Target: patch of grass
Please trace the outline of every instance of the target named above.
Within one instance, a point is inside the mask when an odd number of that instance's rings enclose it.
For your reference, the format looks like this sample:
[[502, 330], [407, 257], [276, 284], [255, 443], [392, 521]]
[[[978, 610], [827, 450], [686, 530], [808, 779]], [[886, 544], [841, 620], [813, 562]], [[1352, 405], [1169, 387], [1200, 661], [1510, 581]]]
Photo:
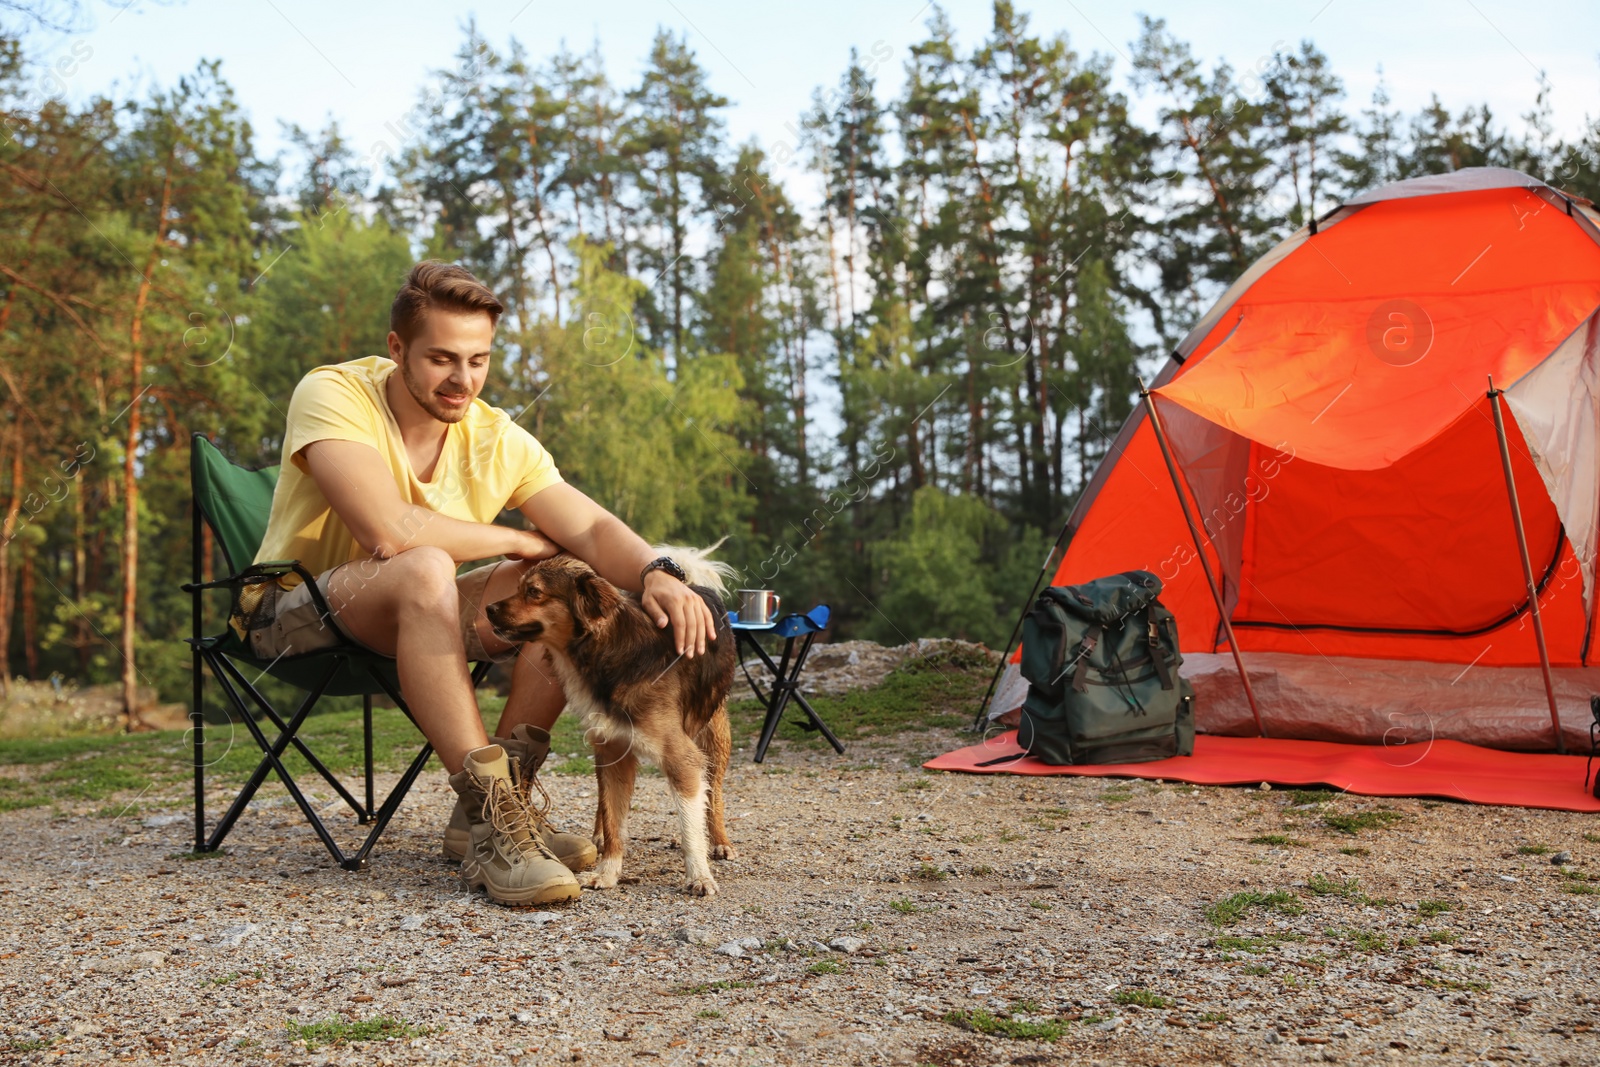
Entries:
[[412, 1039], [426, 1034], [428, 1030], [394, 1018], [382, 1016], [354, 1022], [335, 1018], [303, 1025], [289, 1020], [286, 1024], [294, 1039], [304, 1041], [309, 1051], [324, 1045], [340, 1045], [353, 1042], [390, 1039]]
[[1240, 921], [1251, 908], [1262, 908], [1290, 915], [1303, 913], [1303, 906], [1294, 894], [1280, 890], [1271, 892], [1245, 891], [1233, 894], [1207, 907], [1205, 911], [1206, 918], [1215, 926], [1220, 927], [1233, 925]]
[[1345, 846], [1338, 849], [1341, 854], [1357, 857], [1364, 857], [1370, 855], [1370, 850], [1361, 846]]
[[942, 881], [949, 877], [948, 873], [940, 868], [924, 862], [911, 872], [911, 878], [923, 881]]
[[830, 959], [823, 959], [814, 963], [807, 968], [807, 973], [814, 975], [841, 974], [844, 968], [838, 961]]
[[1562, 876], [1561, 888], [1564, 892], [1577, 895], [1593, 895], [1600, 894], [1600, 879], [1571, 868], [1563, 868], [1561, 872]]
[[1430, 918], [1453, 910], [1453, 905], [1450, 901], [1429, 899], [1418, 901], [1418, 914], [1424, 918]]
[[1517, 853], [1523, 855], [1543, 856], [1550, 853], [1553, 850], [1547, 846], [1538, 844], [1526, 845], [1517, 847]]
[[[970, 709], [982, 696], [993, 668], [986, 657], [968, 650], [936, 650], [924, 656], [914, 657], [886, 676], [879, 685], [834, 696], [819, 694], [807, 696], [818, 712], [836, 733], [842, 736], [890, 736], [904, 731], [934, 728], [953, 729], [970, 723]], [[756, 700], [730, 701], [728, 708], [735, 736], [756, 736], [759, 732], [767, 710]], [[828, 743], [818, 731], [804, 731], [788, 716], [778, 728], [776, 736], [802, 748], [826, 748]]]
[[1017, 1040], [1057, 1041], [1066, 1034], [1069, 1024], [1062, 1020], [1028, 1021], [999, 1017], [985, 1010], [975, 1010], [967, 1012], [950, 1012], [943, 1019], [952, 1026], [989, 1036], [994, 1036]]
[[[0, 811], [30, 808], [64, 801], [105, 801], [120, 795], [185, 788], [190, 780], [192, 745], [187, 731], [171, 730], [126, 735], [98, 733], [46, 738], [7, 738], [0, 748]], [[334, 774], [356, 775], [363, 766], [363, 735], [360, 697], [325, 697], [302, 727], [299, 735]], [[223, 721], [206, 723], [207, 777], [220, 789], [240, 789], [262, 757], [243, 725]], [[424, 742], [418, 731], [398, 709], [377, 709], [373, 717], [375, 770], [382, 772], [403, 770]], [[257, 685], [276, 707], [292, 709], [304, 694], [268, 677]], [[330, 795], [315, 785], [317, 777], [297, 750], [291, 748], [282, 758], [290, 773], [321, 796]], [[575, 742], [561, 751], [582, 750], [581, 729], [573, 715], [557, 721], [556, 735], [568, 731]], [[502, 702], [485, 693], [479, 704], [486, 715], [497, 715]], [[274, 777], [262, 796], [281, 788]], [[30, 771], [26, 778], [9, 771], [24, 767]]]
[[1197, 1021], [1216, 1024], [1229, 1021], [1230, 1017], [1228, 1013], [1217, 1011], [1211, 1011], [1200, 1014]]
[[1158, 1009], [1170, 1007], [1173, 1003], [1171, 999], [1159, 995], [1148, 989], [1135, 989], [1131, 990], [1119, 990], [1113, 995], [1113, 999], [1116, 1003], [1124, 1005], [1135, 1005], [1145, 1008]]
[[1214, 945], [1217, 949], [1227, 952], [1240, 951], [1252, 954], [1259, 954], [1265, 952], [1278, 943], [1305, 940], [1303, 935], [1288, 933], [1277, 933], [1255, 937], [1221, 936], [1214, 939]]
[[1586, 842], [1600, 844], [1600, 835], [1592, 832], [1583, 832], [1582, 837]]
[[187, 862], [200, 861], [224, 857], [231, 851], [225, 847], [207, 851], [189, 851], [173, 853], [166, 856], [167, 859]]
[[6, 1047], [6, 1052], [21, 1053], [39, 1051], [49, 1047], [53, 1042], [54, 1038], [45, 1038], [43, 1039], [15, 1039], [10, 1041]]
[[970, 868], [969, 872], [972, 876], [979, 877], [984, 877], [994, 874], [994, 868], [986, 864], [978, 864]]
[[1044, 1010], [1042, 1005], [1037, 1001], [1030, 999], [1022, 999], [1014, 1002], [1011, 1010], [1016, 1013], [1035, 1015], [1041, 1014]]
[[1330, 829], [1352, 836], [1366, 830], [1386, 827], [1404, 818], [1403, 813], [1387, 810], [1374, 810], [1347, 814], [1330, 812], [1323, 815], [1322, 820]]
[[1241, 969], [1244, 974], [1252, 976], [1265, 976], [1271, 974], [1272, 970], [1271, 966], [1264, 964], [1252, 964]]
[[1328, 789], [1294, 789], [1289, 792], [1288, 796], [1291, 806], [1297, 806], [1331, 802], [1337, 794], [1333, 791]]
[[1389, 939], [1384, 935], [1374, 931], [1351, 928], [1349, 929], [1329, 929], [1327, 932], [1329, 936], [1347, 944], [1351, 951], [1366, 953], [1378, 953], [1386, 951], [1389, 947]]
[[723, 1013], [714, 1009], [704, 1009], [696, 1013], [696, 1017], [706, 1019], [719, 1019], [723, 1017]]
[[1307, 881], [1307, 888], [1315, 896], [1335, 896], [1359, 904], [1369, 903], [1370, 899], [1360, 888], [1358, 879], [1351, 878], [1340, 881], [1332, 879], [1318, 873], [1310, 876]]
[[1458, 940], [1458, 936], [1454, 931], [1448, 930], [1437, 930], [1428, 933], [1424, 939], [1428, 944], [1450, 944], [1454, 943]]
[[931, 910], [920, 906], [908, 899], [897, 899], [890, 902], [889, 907], [896, 912], [902, 914], [912, 914], [928, 910]]
[[1053, 906], [1047, 902], [1036, 898], [1030, 901], [1029, 906], [1034, 909], [1047, 911], [1052, 909]]
[[1259, 845], [1265, 845], [1291, 847], [1305, 847], [1306, 842], [1295, 839], [1282, 834], [1263, 834], [1251, 838], [1249, 843]]
[[1131, 789], [1116, 788], [1104, 790], [1099, 794], [1099, 799], [1105, 803], [1122, 803], [1132, 798], [1133, 794]]
[[907, 792], [925, 790], [932, 787], [932, 780], [926, 776], [922, 776], [907, 782], [901, 783], [896, 788], [898, 792]]
[[681, 985], [668, 990], [671, 994], [681, 996], [705, 995], [713, 992], [752, 988], [753, 983], [739, 980], [721, 980], [717, 982]]

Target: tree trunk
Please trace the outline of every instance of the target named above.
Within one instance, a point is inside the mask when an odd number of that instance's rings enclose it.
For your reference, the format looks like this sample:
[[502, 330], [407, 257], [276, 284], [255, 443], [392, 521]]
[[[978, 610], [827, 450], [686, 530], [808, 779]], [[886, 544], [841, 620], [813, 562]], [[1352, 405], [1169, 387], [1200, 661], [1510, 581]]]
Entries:
[[83, 472], [81, 466], [74, 474], [74, 491], [73, 595], [80, 609], [74, 614], [74, 644], [76, 649], [79, 675], [86, 675], [89, 667], [90, 634], [87, 620], [82, 609], [87, 587], [88, 565], [86, 538], [86, 508]]
[[24, 429], [20, 410], [17, 411], [13, 425], [11, 452], [11, 478], [10, 497], [3, 522], [0, 526], [0, 700], [10, 700], [10, 675], [9, 648], [11, 628], [11, 604], [10, 545], [16, 533], [23, 497], [23, 471]]
[[143, 325], [153, 275], [165, 243], [166, 218], [170, 209], [172, 179], [170, 169], [164, 178], [153, 243], [136, 295], [130, 331], [130, 401], [128, 409], [123, 478], [123, 505], [124, 509], [122, 566], [123, 574], [122, 605], [122, 649], [123, 729], [130, 733], [143, 727], [138, 705], [136, 655], [138, 539], [138, 488], [136, 478], [136, 461], [141, 421], [140, 416], [141, 383], [143, 370]]
[[35, 560], [31, 542], [23, 541], [21, 551], [19, 583], [21, 588], [20, 597], [20, 615], [23, 644], [24, 661], [27, 677], [37, 679], [39, 674], [35, 602]]

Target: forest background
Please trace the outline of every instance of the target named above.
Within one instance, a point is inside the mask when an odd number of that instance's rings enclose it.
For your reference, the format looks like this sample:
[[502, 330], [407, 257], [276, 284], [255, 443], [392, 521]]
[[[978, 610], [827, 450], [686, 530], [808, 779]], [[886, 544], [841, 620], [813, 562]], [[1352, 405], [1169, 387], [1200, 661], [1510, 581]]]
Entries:
[[[1242, 68], [1202, 60], [1159, 19], [1146, 18], [1125, 59], [1089, 50], [1002, 0], [983, 39], [961, 40], [936, 4], [910, 54], [862, 52], [794, 118], [792, 144], [732, 143], [725, 119], [730, 107], [683, 36], [660, 30], [636, 80], [618, 82], [597, 51], [538, 54], [464, 24], [454, 63], [423, 87], [395, 142], [359, 149], [337, 127], [283, 129], [295, 151], [267, 158], [218, 61], [205, 61], [171, 87], [73, 104], [49, 91], [73, 52], [41, 66], [22, 31], [42, 14], [25, 0], [0, 0], [0, 691], [13, 675], [120, 683], [130, 705], [143, 685], [178, 700], [188, 685], [189, 436], [199, 431], [247, 467], [278, 463], [288, 395], [309, 367], [384, 352], [390, 300], [412, 262], [426, 256], [463, 263], [506, 303], [486, 397], [546, 443], [565, 476], [649, 539], [723, 545], [743, 584], [778, 588], [789, 608], [831, 603], [835, 638], [961, 637], [1000, 646], [1067, 514], [1135, 402], [1138, 386], [1229, 282], [1276, 242], [1354, 193], [1400, 178], [1482, 165], [1518, 168], [1576, 196], [1600, 197], [1600, 119], [1571, 139], [1553, 131], [1546, 82], [1509, 123], [1480, 103], [1400, 113], [1383, 89], [1353, 105], [1326, 56], [1307, 40]], [[772, 173], [798, 158], [819, 184], [820, 203], [802, 204]], [[904, 85], [890, 97], [876, 87], [887, 62], [904, 62]]]

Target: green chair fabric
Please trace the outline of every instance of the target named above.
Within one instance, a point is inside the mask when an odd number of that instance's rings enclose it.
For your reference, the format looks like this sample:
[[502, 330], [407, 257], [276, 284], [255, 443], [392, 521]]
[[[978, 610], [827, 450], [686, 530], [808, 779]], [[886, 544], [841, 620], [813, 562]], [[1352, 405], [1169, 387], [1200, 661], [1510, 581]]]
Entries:
[[237, 573], [250, 564], [264, 539], [280, 466], [251, 470], [235, 466], [207, 437], [197, 434], [191, 439], [191, 480], [194, 499], [214, 532], [231, 571]]

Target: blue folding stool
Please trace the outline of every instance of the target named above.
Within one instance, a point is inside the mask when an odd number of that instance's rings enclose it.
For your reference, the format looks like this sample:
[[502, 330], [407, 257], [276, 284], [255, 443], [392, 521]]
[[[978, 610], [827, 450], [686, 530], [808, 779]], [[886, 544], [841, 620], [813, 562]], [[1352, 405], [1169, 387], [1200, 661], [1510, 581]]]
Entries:
[[[740, 644], [749, 646], [773, 674], [770, 693], [763, 694], [741, 661], [746, 678], [757, 697], [766, 708], [766, 715], [754, 758], [757, 763], [762, 762], [783, 713], [791, 698], [809, 715], [810, 723], [800, 723], [802, 728], [819, 730], [838, 753], [843, 754], [845, 748], [800, 691], [798, 680], [816, 635], [827, 627], [831, 610], [825, 605], [818, 605], [805, 614], [791, 614], [773, 622], [761, 623], [740, 623], [736, 612], [729, 612], [730, 624]], [[776, 664], [757, 639], [761, 634], [784, 638], [785, 645], [780, 659]]]

